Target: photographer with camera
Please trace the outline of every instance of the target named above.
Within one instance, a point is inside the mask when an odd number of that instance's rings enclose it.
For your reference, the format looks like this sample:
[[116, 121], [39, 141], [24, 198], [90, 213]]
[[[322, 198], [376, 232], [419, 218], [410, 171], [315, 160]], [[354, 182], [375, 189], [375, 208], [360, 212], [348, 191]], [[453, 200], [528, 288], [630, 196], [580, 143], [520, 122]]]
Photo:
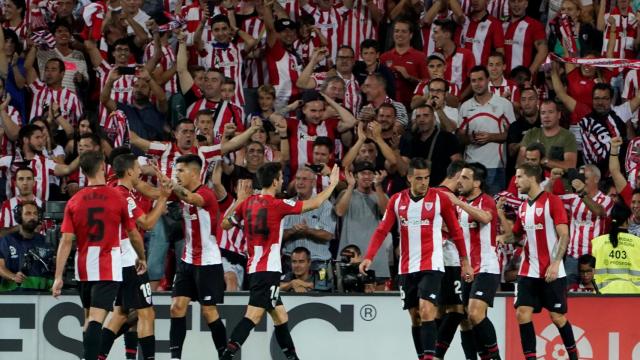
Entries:
[[14, 218], [18, 225], [18, 231], [0, 238], [0, 291], [10, 291], [18, 289], [48, 290], [53, 282], [53, 268], [52, 264], [53, 256], [53, 248], [46, 243], [45, 237], [35, 231], [41, 223], [41, 210], [34, 201], [25, 201], [14, 208]]
[[375, 272], [372, 270], [367, 270], [364, 274], [359, 272], [359, 268], [360, 264], [363, 260], [361, 250], [358, 246], [352, 244], [344, 247], [340, 253], [340, 260], [337, 264], [336, 268], [337, 278], [337, 287], [340, 292], [345, 292], [349, 293], [354, 292], [375, 293], [376, 289], [376, 281]]

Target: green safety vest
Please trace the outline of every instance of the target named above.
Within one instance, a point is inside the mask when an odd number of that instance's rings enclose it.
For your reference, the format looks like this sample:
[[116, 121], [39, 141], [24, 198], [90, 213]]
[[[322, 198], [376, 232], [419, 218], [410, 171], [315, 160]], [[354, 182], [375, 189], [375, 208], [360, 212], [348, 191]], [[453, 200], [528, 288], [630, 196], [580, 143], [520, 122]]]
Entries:
[[49, 278], [42, 277], [36, 276], [28, 276], [23, 283], [19, 287], [15, 282], [8, 280], [4, 279], [0, 279], [0, 292], [11, 291], [18, 289], [18, 288], [34, 290], [50, 290], [53, 284], [53, 279]]
[[618, 246], [614, 248], [609, 239], [609, 234], [599, 236], [592, 240], [592, 255], [596, 258], [595, 279], [596, 284], [600, 292], [604, 294], [640, 294], [640, 237], [627, 233], [619, 233], [618, 240]]

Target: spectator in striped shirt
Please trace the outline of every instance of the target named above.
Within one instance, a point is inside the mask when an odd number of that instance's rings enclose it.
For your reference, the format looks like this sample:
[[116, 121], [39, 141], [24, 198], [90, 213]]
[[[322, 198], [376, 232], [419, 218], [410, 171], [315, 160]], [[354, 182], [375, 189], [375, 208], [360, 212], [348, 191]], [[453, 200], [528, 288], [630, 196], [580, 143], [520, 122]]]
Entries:
[[366, 96], [368, 104], [361, 109], [358, 118], [362, 121], [370, 121], [374, 119], [375, 113], [384, 103], [391, 104], [395, 109], [395, 119], [404, 126], [409, 125], [409, 120], [405, 106], [401, 103], [390, 98], [386, 92], [386, 80], [384, 76], [378, 73], [370, 74], [362, 85], [362, 91]]
[[42, 207], [42, 203], [35, 195], [33, 191], [35, 184], [33, 169], [25, 166], [21, 166], [15, 172], [15, 177], [16, 187], [18, 191], [15, 197], [7, 199], [3, 202], [0, 214], [0, 237], [3, 237], [11, 233], [17, 232], [18, 230], [17, 222], [15, 220], [13, 209], [19, 204], [26, 202], [33, 201], [40, 207]]
[[[304, 247], [310, 251], [311, 265], [311, 270], [317, 270], [320, 264], [325, 262], [331, 259], [331, 253], [329, 249], [330, 242], [334, 238], [334, 234], [336, 229], [336, 219], [332, 209], [332, 205], [330, 201], [326, 199], [317, 209], [298, 215], [292, 215], [286, 216], [283, 220], [282, 228], [284, 229], [283, 236], [283, 251], [284, 255], [292, 260], [294, 250], [299, 247]], [[310, 199], [313, 195], [316, 182], [316, 173], [308, 167], [304, 167], [299, 169], [295, 176], [295, 190], [297, 194], [291, 201], [304, 201]]]

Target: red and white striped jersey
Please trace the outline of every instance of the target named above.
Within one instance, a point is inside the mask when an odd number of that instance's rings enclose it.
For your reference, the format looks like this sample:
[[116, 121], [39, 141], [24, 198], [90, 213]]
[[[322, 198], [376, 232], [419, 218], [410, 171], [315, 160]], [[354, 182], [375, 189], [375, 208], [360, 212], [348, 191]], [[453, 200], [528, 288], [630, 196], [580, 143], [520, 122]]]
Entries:
[[[428, 85], [430, 80], [421, 80], [416, 87], [414, 91], [413, 96], [424, 96], [428, 94]], [[458, 98], [461, 94], [461, 92], [459, 86], [454, 83], [447, 81], [449, 86], [449, 94]]]
[[[361, 100], [362, 102], [360, 86], [356, 79], [354, 75], [351, 75], [351, 79], [347, 79], [343, 77], [340, 73], [336, 72], [336, 75], [343, 79], [345, 83], [345, 91], [344, 100], [342, 104], [345, 108], [355, 115], [360, 108]], [[325, 81], [327, 77], [327, 72], [321, 72], [319, 73], [314, 73], [312, 76], [316, 83], [316, 90], [320, 90]]]
[[[293, 48], [295, 52], [298, 56], [302, 62], [303, 67], [309, 64], [311, 56], [315, 49], [321, 46], [320, 40], [315, 34], [311, 34], [311, 36], [306, 40], [299, 39], [295, 40], [293, 44]], [[322, 59], [318, 65], [325, 65], [326, 61]]]
[[218, 220], [218, 202], [212, 190], [202, 184], [194, 193], [200, 195], [204, 201], [204, 205], [200, 207], [181, 201], [183, 218], [183, 225], [185, 236], [185, 242], [182, 260], [187, 263], [199, 266], [221, 264], [221, 259], [220, 250], [216, 239], [216, 235]]
[[[442, 230], [443, 242], [443, 259], [445, 268], [446, 267], [450, 266], [461, 267], [460, 258], [456, 246], [450, 239], [448, 230], [445, 225]], [[444, 186], [435, 187], [435, 189], [444, 193], [450, 193], [454, 194], [450, 189]]]
[[78, 168], [72, 173], [67, 177], [67, 183], [76, 183], [81, 188], [88, 186], [88, 179], [82, 171], [82, 170]]
[[62, 233], [74, 234], [76, 238], [75, 276], [77, 281], [122, 281], [122, 257], [120, 247], [121, 228], [124, 227], [128, 231], [135, 229], [135, 224], [129, 213], [127, 202], [117, 190], [111, 186], [99, 185], [84, 188], [74, 195], [67, 203], [61, 229]]
[[[159, 62], [157, 66], [161, 68], [163, 72], [174, 66], [176, 63], [176, 56], [171, 46], [169, 44], [162, 47], [162, 54]], [[177, 74], [175, 74], [164, 84], [164, 88], [166, 95], [167, 93], [167, 98], [174, 94], [178, 92], [177, 87]], [[155, 47], [152, 41], [145, 48], [143, 59], [143, 63], [147, 63], [151, 59], [155, 53]]]
[[289, 18], [295, 21], [300, 17], [301, 13], [301, 9], [300, 0], [278, 0], [278, 2], [282, 7]]
[[309, 4], [305, 4], [302, 9], [315, 18], [315, 27], [319, 29], [321, 33], [327, 40], [327, 46], [329, 53], [329, 59], [335, 62], [337, 55], [339, 45], [342, 44], [344, 35], [343, 30], [343, 15], [350, 11], [341, 3], [335, 5], [328, 10], [321, 10], [319, 6], [314, 6]]
[[304, 202], [287, 199], [277, 199], [269, 195], [252, 195], [240, 204], [232, 215], [232, 220], [235, 226], [239, 226], [240, 222], [244, 220], [248, 254], [248, 261], [247, 266], [249, 274], [259, 272], [281, 272], [281, 245], [283, 229], [282, 224], [283, 218], [288, 215], [296, 215], [302, 213]]
[[448, 228], [449, 234], [455, 243], [461, 257], [467, 256], [461, 228], [457, 220], [454, 206], [448, 198], [437, 189], [430, 188], [424, 197], [417, 200], [412, 199], [409, 189], [395, 194], [390, 198], [383, 218], [374, 232], [365, 258], [370, 260], [374, 257], [389, 231], [396, 223], [400, 237], [400, 245], [399, 274], [404, 274], [430, 270], [437, 271], [444, 271], [443, 250], [443, 236], [442, 231], [443, 223]]
[[[257, 15], [246, 19], [240, 24], [240, 28], [258, 41], [257, 47], [253, 51], [261, 54], [255, 58], [246, 56], [243, 63], [243, 87], [248, 88], [257, 88], [262, 85], [269, 84], [269, 76], [267, 64], [264, 57], [266, 46], [266, 29], [263, 21]], [[244, 51], [244, 43], [240, 37], [237, 44], [241, 51]]]
[[291, 174], [295, 174], [298, 168], [312, 162], [313, 156], [313, 144], [317, 136], [328, 136], [331, 140], [335, 140], [338, 134], [337, 127], [340, 120], [333, 118], [327, 119], [318, 124], [311, 124], [303, 120], [296, 118], [289, 118], [287, 122], [287, 127], [290, 152], [290, 166]]
[[353, 8], [348, 10], [343, 16], [344, 20], [343, 25], [343, 35], [341, 44], [349, 46], [354, 50], [356, 61], [360, 56], [360, 45], [363, 40], [368, 39], [378, 39], [378, 25], [373, 20], [368, 6], [373, 6], [379, 9], [384, 15], [385, 11], [385, 5], [383, 0], [372, 0], [368, 2], [363, 0], [355, 0]]
[[[131, 190], [124, 186], [120, 185], [115, 185], [115, 189], [120, 193], [127, 203], [129, 215], [134, 223], [142, 216], [146, 214], [139, 205], [136, 197]], [[128, 267], [135, 266], [137, 257], [137, 255], [130, 241], [128, 233], [124, 228], [121, 228], [120, 247], [122, 258], [122, 267]]]
[[[568, 225], [567, 214], [563, 206], [562, 200], [558, 196], [542, 191], [535, 199], [523, 202], [517, 212], [517, 218], [514, 224], [513, 233], [517, 235], [526, 235], [526, 242], [524, 246], [524, 257], [520, 268], [519, 275], [535, 278], [544, 278], [547, 269], [551, 263], [553, 255], [552, 252], [554, 250], [559, 239], [556, 230], [556, 225]], [[559, 267], [558, 277], [562, 277], [566, 276], [562, 260]]]
[[607, 233], [608, 221], [614, 202], [610, 197], [598, 191], [592, 200], [603, 207], [607, 214], [606, 216], [597, 216], [593, 214], [582, 200], [577, 194], [566, 194], [560, 196], [564, 204], [565, 208], [570, 214], [570, 238], [567, 251], [567, 255], [577, 258], [586, 254], [591, 254], [591, 240], [599, 236]]
[[546, 40], [546, 34], [542, 23], [530, 17], [526, 16], [517, 20], [506, 23], [506, 27], [504, 39], [504, 46], [506, 65], [506, 72], [508, 73], [514, 68], [521, 65], [527, 67], [531, 65], [534, 59], [535, 47], [535, 42], [541, 40]]
[[[242, 226], [244, 226], [244, 222], [242, 222], [240, 227], [235, 226], [228, 230], [219, 229], [219, 248], [226, 250], [245, 256], [247, 251], [247, 246], [245, 237]], [[223, 217], [227, 210], [235, 204], [237, 200], [233, 198], [229, 193], [219, 204], [220, 213]]]
[[603, 39], [602, 55], [606, 56], [607, 49], [609, 41], [609, 34], [611, 27], [608, 22], [608, 17], [614, 17], [616, 24], [616, 44], [615, 42], [613, 58], [635, 59], [637, 54], [634, 43], [638, 30], [638, 20], [630, 7], [627, 15], [622, 15], [620, 10], [618, 7], [614, 7], [610, 13], [606, 13], [604, 17], [605, 29]]
[[236, 44], [232, 43], [224, 44], [215, 42], [212, 32], [209, 27], [205, 27], [203, 34], [203, 40], [204, 46], [199, 55], [198, 63], [206, 69], [212, 68], [217, 69], [223, 72], [224, 76], [235, 80], [235, 90], [233, 102], [243, 105], [245, 101], [242, 86], [242, 73], [243, 59], [240, 50]]
[[[117, 103], [132, 104], [133, 102], [133, 87], [135, 80], [135, 75], [128, 75], [122, 75], [118, 80], [114, 82], [111, 93], [111, 99]], [[104, 88], [110, 72], [114, 67], [114, 65], [110, 64], [103, 60], [99, 67], [95, 68], [96, 75], [100, 82], [100, 92]], [[113, 124], [107, 123], [108, 118], [108, 114], [104, 106], [100, 104], [99, 107], [99, 113], [100, 125], [105, 128], [109, 129], [113, 127]]]
[[198, 111], [208, 109], [213, 111], [214, 115], [217, 114], [216, 118], [213, 121], [214, 143], [217, 144], [221, 142], [225, 124], [230, 123], [234, 123], [237, 127], [236, 131], [239, 133], [243, 132], [245, 128], [243, 121], [242, 109], [239, 107], [227, 101], [222, 101], [218, 102], [207, 100], [206, 98], [202, 98], [187, 108], [187, 117], [195, 123]]
[[459, 221], [464, 238], [466, 248], [470, 258], [470, 262], [475, 274], [482, 273], [500, 274], [500, 268], [496, 248], [497, 244], [496, 241], [498, 217], [495, 201], [490, 195], [483, 193], [470, 201], [461, 197], [461, 199], [471, 206], [490, 213], [493, 219], [487, 224], [483, 224], [474, 219], [465, 211], [461, 207], [456, 207]]
[[498, 19], [489, 15], [478, 21], [473, 20], [469, 17], [467, 17], [461, 31], [460, 46], [466, 48], [472, 51], [474, 56], [476, 65], [487, 64], [489, 56], [492, 52], [499, 48], [504, 48], [504, 34], [502, 26]]
[[29, 87], [33, 94], [33, 97], [31, 105], [30, 120], [35, 117], [43, 115], [45, 107], [48, 107], [55, 102], [59, 104], [61, 112], [74, 127], [82, 116], [82, 109], [80, 101], [74, 91], [66, 88], [53, 89], [37, 78]]
[[498, 244], [497, 250], [498, 256], [501, 272], [501, 283], [506, 283], [505, 274], [505, 270], [510, 263], [518, 261], [518, 268], [521, 260], [523, 248], [514, 244]]
[[454, 84], [461, 89], [465, 89], [469, 82], [469, 72], [475, 65], [475, 59], [473, 53], [468, 49], [457, 47], [452, 56], [446, 59], [446, 65], [444, 77], [450, 84]]
[[146, 154], [153, 156], [157, 159], [159, 170], [168, 177], [172, 179], [176, 159], [182, 155], [191, 154], [198, 154], [203, 161], [202, 176], [204, 176], [209, 165], [221, 157], [221, 149], [220, 145], [204, 146], [197, 147], [193, 146], [188, 153], [186, 152], [183, 153], [178, 147], [175, 142], [154, 142], [156, 141], [150, 143], [149, 149]]
[[[2, 137], [0, 139], [0, 156], [13, 156], [15, 151], [15, 143], [8, 138], [5, 131], [3, 129], [2, 133]], [[7, 113], [11, 121], [17, 125], [22, 126], [22, 118], [19, 112], [12, 105], [8, 105], [7, 109]]]
[[507, 79], [503, 77], [500, 85], [496, 85], [491, 81], [489, 81], [489, 90], [494, 94], [502, 97], [514, 103], [520, 101], [520, 92], [517, 84], [513, 81]]
[[271, 48], [267, 47], [266, 56], [268, 66], [269, 76], [272, 84], [276, 90], [276, 109], [288, 104], [290, 99], [298, 96], [299, 90], [295, 85], [302, 68], [298, 60], [297, 55], [287, 50], [279, 39]]
[[[509, 17], [509, 0], [489, 0], [487, 6], [487, 12], [491, 15], [503, 21]], [[460, 0], [461, 6], [465, 14], [471, 14], [471, 0]]]
[[[51, 177], [54, 176], [54, 171], [57, 164], [52, 160], [47, 158], [41, 154], [37, 154], [31, 161], [27, 161], [27, 167], [30, 167], [34, 173], [34, 185], [33, 192], [38, 199], [44, 202], [48, 200], [49, 194], [49, 185], [52, 180]], [[18, 153], [14, 156], [5, 156], [0, 159], [0, 169], [5, 171], [7, 182], [7, 197], [9, 198], [14, 196], [19, 193], [13, 175], [19, 163], [23, 162], [22, 156]]]
[[[0, 211], [0, 228], [7, 228], [12, 227], [18, 225], [15, 219], [14, 214], [14, 210], [18, 205], [22, 203], [22, 200], [16, 196], [6, 200], [2, 202], [2, 205]], [[42, 209], [43, 207], [43, 202], [37, 198], [33, 198], [38, 207]]]

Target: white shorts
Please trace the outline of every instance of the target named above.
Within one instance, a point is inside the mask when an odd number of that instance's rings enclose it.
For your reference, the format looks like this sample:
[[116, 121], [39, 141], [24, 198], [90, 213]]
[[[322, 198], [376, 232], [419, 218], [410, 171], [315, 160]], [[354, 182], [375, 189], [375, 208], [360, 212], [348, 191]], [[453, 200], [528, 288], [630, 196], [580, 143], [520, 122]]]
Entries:
[[245, 271], [244, 267], [240, 264], [231, 264], [223, 255], [222, 260], [222, 262], [223, 270], [225, 274], [230, 272], [235, 274], [237, 279], [239, 290], [242, 288], [243, 281], [244, 279]]

